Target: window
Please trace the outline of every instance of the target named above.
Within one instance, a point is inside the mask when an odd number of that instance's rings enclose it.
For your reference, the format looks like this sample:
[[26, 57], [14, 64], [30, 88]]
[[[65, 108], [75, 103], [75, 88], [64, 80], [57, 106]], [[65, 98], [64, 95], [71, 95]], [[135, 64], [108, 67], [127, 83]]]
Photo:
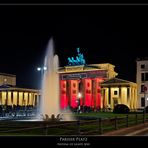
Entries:
[[141, 81], [145, 81], [144, 77], [144, 73], [141, 73]]
[[145, 65], [143, 63], [141, 66], [141, 69], [144, 69], [145, 67]]
[[145, 107], [145, 98], [143, 96], [141, 99], [141, 107]]
[[148, 73], [145, 73], [145, 81], [148, 81]]
[[117, 91], [114, 91], [114, 95], [117, 95]]
[[141, 85], [141, 92], [144, 92], [144, 85]]

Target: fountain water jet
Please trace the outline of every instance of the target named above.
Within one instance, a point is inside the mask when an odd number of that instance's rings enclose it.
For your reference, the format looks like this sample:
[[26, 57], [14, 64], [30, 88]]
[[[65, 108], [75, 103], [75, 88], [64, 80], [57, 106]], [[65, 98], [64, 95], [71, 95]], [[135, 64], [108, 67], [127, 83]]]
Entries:
[[42, 120], [47, 120], [48, 116], [50, 120], [52, 118], [57, 118], [66, 121], [70, 121], [75, 120], [70, 111], [70, 110], [65, 111], [67, 112], [62, 112], [60, 108], [60, 103], [59, 82], [59, 73], [58, 75], [59, 62], [58, 55], [54, 55], [54, 48], [53, 39], [50, 39], [48, 45], [47, 44], [47, 49], [45, 58], [44, 62], [44, 66], [47, 67], [47, 70], [43, 71], [42, 80], [42, 94], [40, 107], [39, 111], [39, 115], [42, 115], [44, 119]]

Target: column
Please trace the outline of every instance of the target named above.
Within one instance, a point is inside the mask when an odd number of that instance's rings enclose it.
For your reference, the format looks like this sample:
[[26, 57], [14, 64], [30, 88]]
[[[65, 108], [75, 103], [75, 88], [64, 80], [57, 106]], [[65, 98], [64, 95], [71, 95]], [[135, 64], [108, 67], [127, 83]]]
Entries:
[[91, 107], [94, 108], [95, 106], [95, 80], [94, 79], [91, 80], [92, 82], [91, 81], [92, 85], [91, 91], [92, 93], [91, 102]]
[[121, 105], [122, 103], [121, 97], [122, 99], [121, 94], [121, 86], [119, 86], [119, 98]]
[[19, 98], [20, 100], [19, 95], [19, 90], [17, 93], [17, 107], [19, 104]]
[[125, 100], [124, 95], [124, 87], [121, 87], [121, 104], [125, 104], [124, 98]]
[[129, 106], [129, 99], [130, 101], [129, 96], [129, 87], [127, 87], [127, 101], [126, 105]]
[[132, 96], [131, 89], [131, 85], [129, 88], [129, 108], [131, 108], [131, 100]]
[[32, 105], [35, 106], [35, 93], [33, 93], [33, 96]]
[[23, 105], [23, 92], [18, 92], [18, 105], [21, 106]]
[[28, 105], [32, 105], [32, 93], [27, 93], [29, 94], [28, 97], [29, 97], [28, 101]]
[[134, 90], [132, 86], [131, 91], [131, 109], [133, 109], [133, 104], [134, 94]]
[[11, 101], [12, 98], [11, 93], [13, 92], [9, 91], [7, 93], [7, 105], [10, 106], [12, 105], [12, 99]]
[[110, 99], [110, 104], [109, 102], [111, 109], [114, 109], [114, 100], [113, 99], [114, 89], [110, 88], [109, 95], [110, 93], [109, 97], [110, 95], [109, 101]]
[[0, 90], [0, 105], [2, 105], [2, 92]]
[[37, 106], [38, 102], [37, 98], [38, 100], [38, 94], [36, 92], [34, 95], [34, 101], [33, 106]]
[[17, 91], [13, 91], [11, 96], [12, 96], [11, 100], [12, 98], [12, 103], [13, 105], [17, 105], [17, 101], [18, 97], [17, 98], [18, 92]]
[[7, 95], [6, 97], [6, 91], [2, 91], [2, 105], [6, 105], [6, 99]]
[[134, 87], [134, 109], [138, 108], [137, 107], [137, 94], [136, 87]]
[[27, 106], [28, 102], [28, 92], [24, 92], [24, 105]]

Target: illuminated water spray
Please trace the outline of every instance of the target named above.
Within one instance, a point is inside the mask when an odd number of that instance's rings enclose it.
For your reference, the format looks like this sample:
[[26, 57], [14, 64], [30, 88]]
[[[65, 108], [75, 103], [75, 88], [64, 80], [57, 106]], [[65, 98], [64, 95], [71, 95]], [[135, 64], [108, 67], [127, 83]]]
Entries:
[[40, 115], [43, 115], [43, 117], [49, 116], [47, 117], [51, 118], [54, 114], [55, 118], [60, 116], [62, 119], [63, 120], [74, 120], [70, 111], [68, 111], [65, 113], [62, 112], [60, 108], [60, 98], [59, 81], [59, 73], [58, 75], [59, 60], [58, 55], [55, 55], [54, 52], [54, 48], [53, 39], [50, 39], [48, 44], [47, 47], [46, 55], [44, 61], [44, 67], [48, 68], [44, 71], [42, 78], [42, 91], [41, 89], [42, 94], [40, 107], [39, 112]]

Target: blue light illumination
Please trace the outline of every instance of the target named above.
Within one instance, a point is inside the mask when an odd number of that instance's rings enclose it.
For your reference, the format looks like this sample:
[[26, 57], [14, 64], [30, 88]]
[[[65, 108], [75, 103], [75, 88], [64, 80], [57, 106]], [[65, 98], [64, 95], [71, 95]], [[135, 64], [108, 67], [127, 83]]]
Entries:
[[86, 64], [83, 53], [80, 53], [80, 48], [77, 48], [77, 52], [78, 54], [74, 60], [74, 57], [68, 57], [68, 65], [74, 66], [75, 65], [85, 65]]

